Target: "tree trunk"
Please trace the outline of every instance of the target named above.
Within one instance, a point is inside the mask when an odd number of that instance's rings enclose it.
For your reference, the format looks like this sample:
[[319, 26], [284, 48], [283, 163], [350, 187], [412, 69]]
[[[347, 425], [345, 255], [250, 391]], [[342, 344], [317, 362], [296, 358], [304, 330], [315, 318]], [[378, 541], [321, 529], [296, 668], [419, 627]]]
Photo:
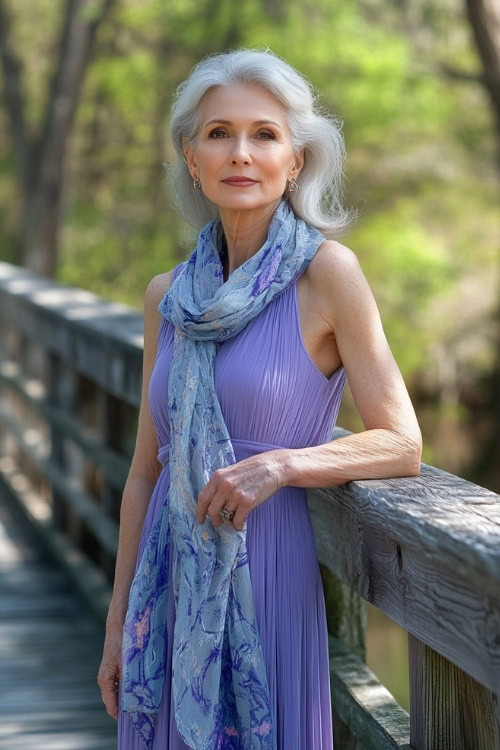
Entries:
[[21, 252], [20, 263], [43, 276], [53, 276], [57, 266], [59, 250], [59, 232], [65, 205], [65, 160], [75, 113], [80, 99], [84, 77], [90, 61], [98, 28], [110, 12], [116, 0], [102, 0], [100, 6], [93, 6], [86, 0], [67, 0], [60, 38], [58, 59], [49, 89], [44, 115], [38, 134], [32, 138], [27, 131], [24, 116], [24, 98], [20, 63], [13, 48], [10, 17], [2, 0], [0, 0], [0, 50], [4, 75], [4, 98], [7, 111], [23, 205], [19, 244]]
[[[466, 0], [466, 7], [477, 48], [484, 69], [484, 83], [490, 97], [497, 135], [497, 159], [500, 173], [500, 0]], [[470, 469], [470, 474], [474, 477], [476, 482], [482, 481], [491, 490], [500, 492], [500, 325], [500, 282], [499, 284], [498, 307], [495, 315], [497, 339], [495, 350], [495, 363], [487, 384], [489, 395], [488, 401], [491, 408], [492, 428], [491, 433], [480, 457]]]

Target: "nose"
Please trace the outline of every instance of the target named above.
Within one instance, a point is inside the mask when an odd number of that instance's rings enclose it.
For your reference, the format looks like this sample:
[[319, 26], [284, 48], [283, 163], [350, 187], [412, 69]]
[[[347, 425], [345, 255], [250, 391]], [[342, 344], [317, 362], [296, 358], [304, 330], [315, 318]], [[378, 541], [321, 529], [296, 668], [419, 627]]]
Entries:
[[247, 142], [245, 138], [234, 139], [234, 147], [232, 153], [232, 164], [247, 164], [251, 163], [251, 157], [249, 148]]

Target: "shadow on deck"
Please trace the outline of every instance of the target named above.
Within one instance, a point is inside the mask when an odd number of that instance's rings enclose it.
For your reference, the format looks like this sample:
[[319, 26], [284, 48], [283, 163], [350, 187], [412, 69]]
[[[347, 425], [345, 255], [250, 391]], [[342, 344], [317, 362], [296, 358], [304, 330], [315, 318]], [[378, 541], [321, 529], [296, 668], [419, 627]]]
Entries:
[[116, 750], [117, 722], [105, 712], [96, 679], [102, 654], [104, 627], [88, 609], [64, 572], [40, 547], [40, 542], [3, 494], [0, 498], [0, 749], [12, 750]]

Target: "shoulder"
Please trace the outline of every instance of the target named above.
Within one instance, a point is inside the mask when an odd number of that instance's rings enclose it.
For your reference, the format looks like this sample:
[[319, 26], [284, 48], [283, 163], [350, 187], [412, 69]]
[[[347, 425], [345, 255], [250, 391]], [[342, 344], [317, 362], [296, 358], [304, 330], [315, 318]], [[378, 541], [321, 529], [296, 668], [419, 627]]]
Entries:
[[149, 282], [145, 291], [144, 300], [144, 323], [145, 335], [150, 330], [157, 332], [162, 316], [158, 309], [159, 305], [161, 301], [173, 282], [177, 270], [181, 264], [169, 271], [154, 276]]
[[148, 314], [151, 310], [156, 311], [161, 301], [173, 282], [174, 278], [185, 261], [183, 261], [169, 271], [157, 275], [152, 278], [147, 287], [145, 293], [144, 301], [145, 313], [147, 308]]
[[317, 298], [324, 312], [325, 317], [335, 330], [347, 312], [352, 313], [353, 305], [360, 301], [365, 303], [373, 301], [373, 296], [356, 254], [350, 248], [335, 240], [325, 240], [319, 247], [307, 268], [308, 285], [311, 293]]
[[173, 280], [174, 269], [167, 272], [159, 274], [153, 277], [146, 288], [144, 302], [145, 308], [157, 308], [166, 292], [170, 287]]
[[326, 240], [320, 244], [308, 267], [308, 272], [312, 281], [319, 283], [323, 280], [325, 273], [331, 283], [340, 277], [344, 277], [354, 270], [359, 264], [356, 254], [351, 249], [339, 242], [334, 240]]

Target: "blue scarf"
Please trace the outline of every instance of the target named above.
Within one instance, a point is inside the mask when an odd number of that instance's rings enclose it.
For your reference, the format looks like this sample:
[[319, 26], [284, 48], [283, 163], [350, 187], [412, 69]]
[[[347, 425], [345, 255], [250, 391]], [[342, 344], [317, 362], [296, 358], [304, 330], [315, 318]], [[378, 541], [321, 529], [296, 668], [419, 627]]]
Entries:
[[130, 592], [124, 628], [122, 662], [122, 710], [127, 711], [136, 731], [148, 750], [153, 748], [154, 727], [164, 688], [168, 633], [166, 625], [170, 541], [174, 542], [172, 572], [176, 619], [173, 636], [172, 685], [177, 728], [184, 742], [195, 750], [277, 750], [277, 735], [255, 614], [246, 545], [246, 521], [241, 532], [226, 522], [215, 528], [207, 515], [202, 525], [195, 518], [198, 495], [217, 469], [235, 463], [235, 455], [215, 390], [214, 369], [217, 344], [237, 335], [263, 308], [302, 274], [324, 238], [320, 231], [296, 217], [289, 203], [283, 198], [272, 216], [265, 244], [224, 281], [220, 254], [223, 235], [220, 217], [209, 222], [199, 233], [197, 245], [157, 308], [175, 326], [173, 351], [168, 382], [168, 405], [171, 441], [169, 450], [170, 484], [164, 505], [147, 541]]

